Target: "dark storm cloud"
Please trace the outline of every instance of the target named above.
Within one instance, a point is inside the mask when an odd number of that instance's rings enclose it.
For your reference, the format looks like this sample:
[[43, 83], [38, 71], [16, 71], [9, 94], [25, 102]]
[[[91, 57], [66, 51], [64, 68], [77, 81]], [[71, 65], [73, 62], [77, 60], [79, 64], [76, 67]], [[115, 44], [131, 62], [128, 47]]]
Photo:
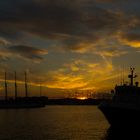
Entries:
[[124, 34], [121, 36], [125, 38], [129, 41], [139, 41], [140, 43], [140, 33], [135, 33], [129, 32]]
[[[95, 0], [96, 2], [105, 3], [119, 3], [128, 2], [132, 2], [132, 0]], [[139, 0], [134, 0], [137, 1]]]
[[122, 19], [118, 13], [109, 11], [108, 10], [99, 8], [94, 5], [96, 4], [89, 5], [90, 1], [86, 2], [85, 0], [77, 0], [73, 2], [69, 0], [63, 1], [65, 0], [48, 0], [44, 1], [44, 0], [39, 1], [35, 0], [31, 0], [27, 1], [27, 0], [21, 2], [16, 0], [14, 2], [9, 0], [2, 0], [0, 8], [0, 18], [1, 22], [0, 25], [1, 25], [0, 29], [2, 34], [11, 33], [16, 34], [16, 33], [24, 31], [47, 37], [52, 36], [50, 37], [55, 36], [55, 38], [61, 34], [65, 34], [79, 36], [83, 35], [84, 36], [90, 35], [94, 32], [100, 30], [121, 28], [122, 24], [126, 24], [126, 19]]
[[48, 53], [46, 50], [39, 49], [34, 47], [28, 46], [19, 45], [15, 46], [11, 46], [7, 48], [7, 50], [9, 53], [16, 54], [27, 59], [28, 59], [38, 62], [42, 61], [43, 59], [42, 55], [44, 55]]
[[[77, 0], [73, 1], [69, 0], [26, 0], [22, 1], [16, 0], [10, 1], [12, 0], [1, 0], [0, 11], [0, 34], [7, 37], [13, 37], [18, 38], [16, 37], [22, 36], [22, 32], [25, 32], [43, 37], [47, 39], [56, 40], [61, 40], [62, 45], [68, 48], [66, 49], [75, 50], [79, 49], [86, 46], [79, 46], [78, 44], [82, 42], [94, 42], [98, 40], [98, 39], [102, 37], [102, 33], [106, 34], [106, 36], [110, 36], [117, 33], [120, 30], [125, 32], [125, 31], [134, 27], [131, 26], [135, 26], [134, 19], [138, 18], [133, 15], [126, 15], [121, 11], [117, 11], [109, 10], [105, 8], [97, 6], [96, 4], [97, 0], [93, 1], [94, 0]], [[108, 0], [103, 1], [107, 2]]]
[[100, 2], [104, 3], [109, 2], [119, 2], [122, 1], [120, 2], [125, 1], [130, 1], [128, 0], [95, 0], [96, 2]]
[[11, 1], [6, 0], [5, 5], [4, 3], [5, 8], [1, 7], [2, 5], [0, 7], [1, 12], [0, 16], [1, 22], [1, 27], [5, 27], [5, 29], [1, 28], [3, 32], [7, 30], [10, 32], [14, 32], [25, 31], [37, 34], [43, 36], [48, 36], [57, 33], [72, 33], [71, 29], [75, 26], [79, 27], [75, 24], [76, 20], [78, 20], [80, 16], [80, 14], [77, 9], [73, 8], [70, 4], [71, 2], [69, 1], [65, 2], [61, 0], [59, 1], [49, 1], [51, 0], [43, 1], [37, 1], [33, 0], [21, 2], [15, 1], [17, 3], [11, 3]]

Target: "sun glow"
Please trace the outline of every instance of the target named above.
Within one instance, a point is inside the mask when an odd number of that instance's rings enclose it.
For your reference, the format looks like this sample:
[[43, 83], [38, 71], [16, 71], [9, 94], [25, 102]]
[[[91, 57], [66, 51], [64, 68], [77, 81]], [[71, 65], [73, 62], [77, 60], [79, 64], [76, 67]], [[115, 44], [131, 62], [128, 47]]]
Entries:
[[86, 97], [82, 96], [84, 97], [77, 97], [77, 99], [82, 100], [86, 100], [88, 98]]

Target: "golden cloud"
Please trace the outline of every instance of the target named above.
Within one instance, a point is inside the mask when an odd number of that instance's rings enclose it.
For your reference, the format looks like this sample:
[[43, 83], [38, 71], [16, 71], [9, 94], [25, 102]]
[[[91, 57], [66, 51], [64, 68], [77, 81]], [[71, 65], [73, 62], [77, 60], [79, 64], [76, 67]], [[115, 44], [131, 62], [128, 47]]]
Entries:
[[[98, 64], [96, 63], [87, 62], [83, 60], [76, 60], [70, 64], [64, 65], [64, 67], [59, 69], [56, 71], [52, 71], [46, 74], [49, 75], [50, 80], [49, 78], [46, 82], [47, 87], [51, 88], [70, 89], [77, 89], [81, 90], [88, 89], [92, 89], [96, 90], [102, 88], [101, 82], [103, 81], [112, 79], [117, 77], [118, 75], [113, 76], [114, 69], [112, 64], [111, 62], [107, 60], [99, 63]], [[73, 67], [76, 67], [76, 70], [73, 70]], [[111, 86], [111, 84], [107, 84], [107, 86]]]

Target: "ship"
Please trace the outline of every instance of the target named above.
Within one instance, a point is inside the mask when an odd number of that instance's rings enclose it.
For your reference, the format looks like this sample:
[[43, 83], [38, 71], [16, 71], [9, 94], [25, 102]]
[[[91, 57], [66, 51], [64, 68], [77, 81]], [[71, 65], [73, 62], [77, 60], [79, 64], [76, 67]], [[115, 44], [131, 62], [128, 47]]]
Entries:
[[0, 109], [13, 109], [28, 108], [36, 108], [45, 107], [45, 106], [48, 101], [48, 97], [43, 96], [35, 97], [37, 96], [32, 97], [30, 96], [29, 98], [28, 87], [27, 78], [27, 74], [25, 71], [25, 95], [24, 97], [20, 97], [18, 96], [17, 87], [17, 80], [16, 71], [15, 74], [15, 84], [14, 82], [15, 88], [15, 94], [14, 98], [12, 98], [8, 97], [7, 78], [7, 74], [5, 71], [5, 99], [1, 100], [0, 101]]
[[115, 86], [114, 90], [112, 90], [112, 99], [108, 102], [102, 102], [98, 107], [104, 115], [107, 120], [111, 126], [112, 127], [121, 127], [119, 128], [134, 126], [140, 126], [140, 90], [139, 83], [137, 82], [134, 83], [134, 79], [138, 76], [134, 73], [135, 69], [136, 68], [130, 68], [130, 73], [128, 76], [130, 82], [125, 83], [118, 85]]

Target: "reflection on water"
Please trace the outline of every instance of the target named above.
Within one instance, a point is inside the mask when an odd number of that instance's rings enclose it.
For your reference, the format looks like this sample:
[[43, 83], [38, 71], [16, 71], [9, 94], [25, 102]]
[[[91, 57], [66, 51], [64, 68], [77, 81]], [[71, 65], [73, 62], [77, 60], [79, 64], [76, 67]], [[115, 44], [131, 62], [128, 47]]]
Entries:
[[109, 127], [109, 125], [104, 116], [96, 106], [46, 106], [45, 108], [35, 109], [20, 109], [0, 110], [0, 140], [101, 140], [102, 138], [106, 138], [105, 136], [107, 131]]

